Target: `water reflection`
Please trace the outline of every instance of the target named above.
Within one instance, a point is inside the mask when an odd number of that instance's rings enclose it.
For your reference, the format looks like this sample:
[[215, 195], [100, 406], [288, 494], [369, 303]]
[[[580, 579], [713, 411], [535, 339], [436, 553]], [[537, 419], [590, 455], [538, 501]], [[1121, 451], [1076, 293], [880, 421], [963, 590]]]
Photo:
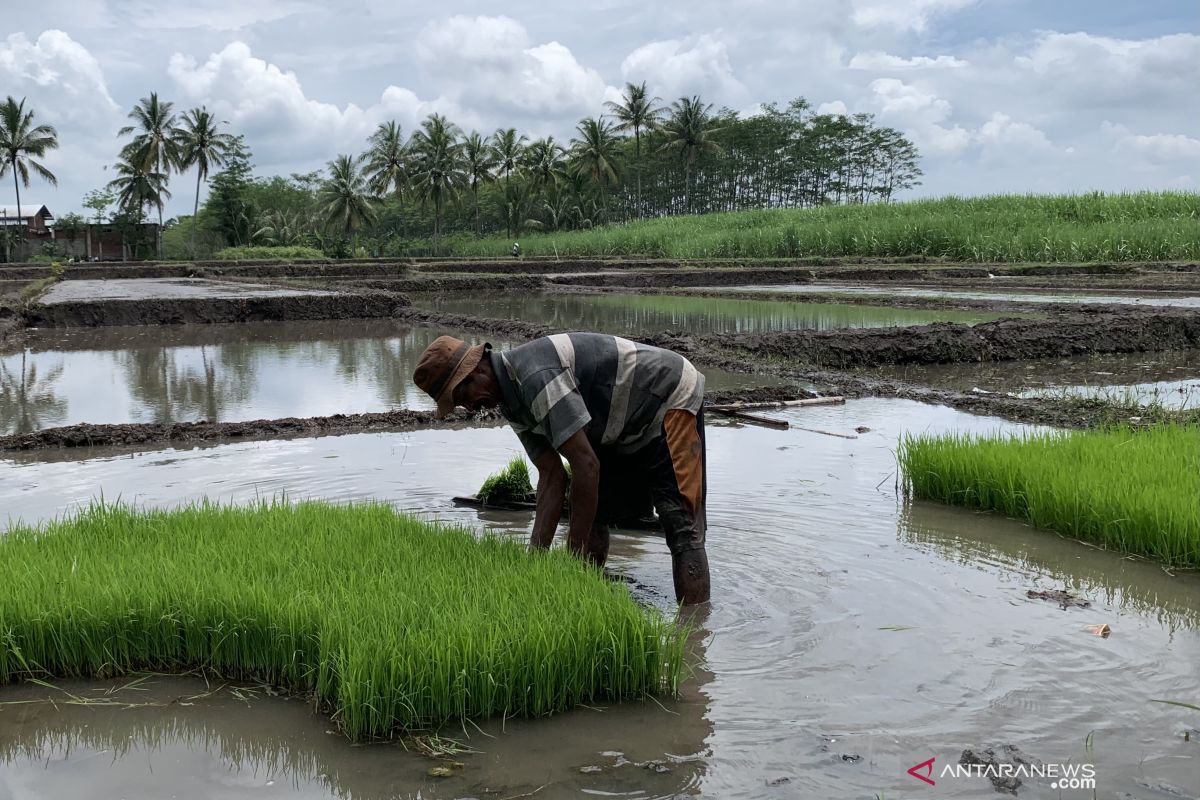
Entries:
[[227, 686], [198, 679], [158, 675], [101, 682], [60, 682], [53, 688], [29, 685], [5, 687], [0, 715], [0, 797], [55, 800], [67, 797], [222, 797], [237, 800], [288, 791], [291, 796], [375, 800], [410, 798], [512, 797], [535, 791], [538, 797], [563, 798], [590, 794], [665, 798], [697, 795], [704, 777], [707, 742], [713, 731], [701, 689], [712, 676], [703, 666], [702, 620], [692, 640], [698, 668], [677, 699], [626, 703], [527, 720], [491, 720], [476, 726], [456, 723], [437, 733], [476, 751], [453, 755], [460, 764], [450, 777], [430, 777], [428, 769], [451, 762], [422, 756], [409, 740], [353, 745], [335, 731], [333, 723], [302, 700], [272, 697], [265, 687]]
[[[466, 333], [399, 324], [386, 320], [366, 320], [193, 326], [174, 326], [29, 332], [25, 351], [0, 356], [0, 434], [28, 432], [53, 425], [83, 423], [222, 421], [380, 411], [396, 408], [430, 408], [430, 401], [410, 380], [419, 353], [437, 336], [446, 331], [475, 343], [483, 338]], [[506, 341], [494, 341], [496, 347], [510, 346]]]
[[455, 293], [414, 298], [417, 305], [445, 312], [525, 320], [573, 330], [595, 330], [618, 334], [640, 334], [671, 330], [684, 330], [695, 333], [758, 332], [786, 330], [877, 327], [925, 324], [937, 321], [976, 322], [999, 317], [994, 314], [948, 310], [917, 310], [870, 306], [662, 295], [646, 295], [619, 293], [587, 294], [520, 294], [466, 295]]
[[1105, 606], [1126, 609], [1157, 621], [1173, 635], [1177, 629], [1194, 629], [1200, 625], [1200, 609], [1196, 583], [1190, 576], [1168, 577], [1159, 565], [1096, 549], [1046, 531], [1036, 531], [995, 513], [974, 513], [925, 501], [903, 501], [896, 530], [899, 541], [932, 551], [945, 560], [967, 566], [989, 565], [1082, 595]]
[[37, 359], [31, 360], [27, 352], [23, 351], [17, 356], [0, 359], [0, 432], [25, 433], [61, 423], [67, 414], [67, 402], [55, 393], [55, 385], [62, 376], [64, 368], [63, 363], [40, 363]]

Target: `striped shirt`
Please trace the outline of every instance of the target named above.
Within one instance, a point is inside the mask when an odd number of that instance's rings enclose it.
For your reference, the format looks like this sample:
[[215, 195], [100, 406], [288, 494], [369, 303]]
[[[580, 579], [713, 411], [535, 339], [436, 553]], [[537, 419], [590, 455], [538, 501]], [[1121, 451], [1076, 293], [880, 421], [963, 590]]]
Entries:
[[535, 459], [549, 447], [558, 450], [567, 439], [583, 428], [593, 448], [611, 447], [620, 452], [632, 452], [654, 441], [660, 435], [666, 411], [679, 408], [697, 414], [703, 402], [705, 377], [684, 357], [669, 350], [636, 343], [616, 336], [592, 333], [569, 333], [540, 338], [509, 351], [491, 353], [492, 363], [501, 392], [500, 410], [517, 433], [531, 459]]

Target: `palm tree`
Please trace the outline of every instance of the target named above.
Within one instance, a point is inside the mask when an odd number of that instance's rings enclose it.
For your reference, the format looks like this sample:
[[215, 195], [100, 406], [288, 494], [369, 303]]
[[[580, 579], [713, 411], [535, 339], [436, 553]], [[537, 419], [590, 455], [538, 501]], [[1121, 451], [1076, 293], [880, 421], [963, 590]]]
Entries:
[[[24, 111], [25, 97], [18, 103], [13, 96], [8, 96], [4, 104], [0, 106], [0, 160], [0, 179], [11, 169], [13, 174], [19, 228], [21, 218], [20, 185], [30, 187], [30, 169], [52, 186], [57, 186], [56, 176], [34, 158], [42, 158], [46, 151], [58, 148], [57, 132], [52, 125], [34, 125], [35, 112], [31, 109]], [[6, 236], [6, 261], [10, 256], [10, 239]]]
[[433, 237], [435, 251], [440, 236], [442, 210], [446, 201], [454, 199], [466, 182], [461, 144], [459, 140], [459, 129], [442, 115], [432, 114], [422, 124], [421, 129], [414, 134], [410, 145], [413, 152], [414, 174], [414, 187], [422, 203], [433, 202], [435, 211]]
[[585, 175], [599, 185], [601, 194], [601, 205], [606, 208], [606, 187], [609, 182], [616, 182], [618, 178], [616, 160], [619, 153], [618, 143], [613, 131], [613, 126], [602, 118], [587, 117], [582, 120], [577, 127], [579, 138], [571, 140], [572, 170], [579, 174]]
[[198, 211], [198, 200], [202, 182], [206, 180], [211, 168], [223, 166], [227, 156], [236, 144], [235, 136], [218, 130], [219, 123], [205, 107], [191, 109], [184, 114], [180, 126], [172, 132], [178, 159], [178, 166], [181, 172], [195, 166], [197, 170], [196, 190], [190, 231], [192, 257], [195, 258], [195, 236]]
[[640, 137], [642, 130], [650, 131], [657, 127], [664, 112], [663, 108], [655, 104], [662, 101], [657, 97], [649, 97], [645, 81], [638, 86], [628, 81], [621, 102], [608, 101], [606, 105], [617, 120], [616, 131], [633, 131], [635, 139], [635, 151], [637, 163], [637, 201], [638, 215], [641, 216], [641, 164]]
[[492, 180], [493, 176], [493, 171], [497, 166], [498, 162], [495, 151], [479, 133], [474, 131], [463, 141], [463, 163], [471, 188], [473, 199], [476, 238], [481, 236], [480, 212], [478, 198], [478, 187], [480, 183]]
[[[495, 154], [498, 168], [504, 173], [505, 185], [505, 190], [509, 189], [510, 175], [521, 165], [528, 137], [518, 134], [515, 128], [507, 129], [497, 129], [493, 135], [491, 141]], [[513, 237], [513, 231], [511, 227], [505, 227], [509, 238]]]
[[141, 162], [131, 160], [124, 155], [113, 168], [118, 177], [108, 183], [108, 187], [117, 193], [117, 204], [121, 210], [140, 219], [144, 218], [144, 210], [153, 207], [158, 208], [160, 219], [164, 202], [172, 196], [167, 187], [167, 179], [164, 173], [146, 171]]
[[524, 166], [532, 187], [544, 193], [557, 185], [566, 173], [564, 158], [566, 150], [550, 136], [531, 142], [525, 151]]
[[364, 167], [371, 191], [382, 198], [392, 189], [398, 195], [407, 186], [409, 178], [408, 149], [403, 139], [400, 126], [394, 121], [380, 124], [368, 140], [370, 146], [366, 154]]
[[[138, 165], [145, 173], [161, 175], [164, 188], [171, 170], [179, 166], [179, 155], [173, 103], [159, 100], [157, 93], [151, 93], [148, 98], [142, 98], [127, 116], [136, 124], [123, 127], [118, 132], [119, 137], [137, 132], [133, 139], [122, 151], [122, 157]], [[161, 202], [158, 206], [158, 232], [156, 242], [157, 255], [161, 258], [162, 206]]]
[[360, 167], [363, 159], [347, 155], [338, 155], [336, 159], [328, 163], [330, 178], [323, 184], [318, 197], [322, 207], [322, 215], [327, 223], [339, 226], [347, 237], [359, 226], [373, 222], [376, 217], [374, 198], [369, 189], [366, 175]]
[[252, 235], [252, 241], [259, 241], [270, 246], [284, 246], [301, 244], [305, 233], [304, 226], [299, 214], [277, 209], [266, 213], [259, 218], [257, 222], [258, 227]]
[[721, 153], [721, 148], [711, 136], [718, 131], [710, 115], [712, 104], [704, 104], [698, 96], [681, 98], [672, 104], [669, 120], [661, 127], [666, 139], [660, 150], [678, 152], [685, 162], [685, 205], [688, 212], [692, 212], [692, 168], [698, 157], [706, 152]]

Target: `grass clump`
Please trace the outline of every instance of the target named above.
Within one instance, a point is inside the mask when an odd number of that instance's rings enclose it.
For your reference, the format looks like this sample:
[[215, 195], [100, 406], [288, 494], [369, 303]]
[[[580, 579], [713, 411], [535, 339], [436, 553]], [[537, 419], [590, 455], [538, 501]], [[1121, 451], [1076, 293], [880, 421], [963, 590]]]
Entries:
[[41, 527], [17, 526], [0, 538], [0, 683], [27, 678], [108, 676], [139, 671], [213, 670], [231, 679], [252, 679], [315, 697], [352, 739], [438, 725], [450, 718], [545, 714], [583, 703], [675, 691], [682, 670], [683, 631], [562, 550], [531, 555], [517, 542], [425, 522], [382, 505], [264, 504], [241, 508], [203, 504], [167, 512], [101, 506]]
[[477, 500], [485, 504], [494, 504], [528, 499], [534, 491], [531, 481], [527, 463], [522, 456], [514, 456], [502, 470], [489, 476], [483, 483], [476, 495]]
[[[848, 257], [899, 257], [916, 255], [971, 262], [1068, 262], [1195, 259], [1200, 256], [1200, 194], [1192, 192], [1148, 192], [1109, 194], [1099, 192], [1077, 195], [1000, 195], [969, 198], [951, 197], [906, 202], [824, 206], [807, 209], [778, 209], [668, 217], [577, 231], [521, 235], [520, 242], [524, 254], [573, 257], [640, 256], [664, 258], [791, 258], [807, 256]], [[508, 254], [512, 239], [493, 237], [456, 243], [455, 255], [504, 257]]]
[[214, 254], [214, 259], [226, 261], [253, 260], [327, 260], [325, 254], [319, 250], [304, 246], [240, 246], [223, 248]]
[[898, 451], [908, 490], [916, 497], [998, 512], [1105, 548], [1156, 559], [1171, 567], [1200, 568], [1200, 426], [1163, 424], [1141, 429], [1121, 427], [1067, 434], [1041, 433], [1022, 437], [992, 438], [960, 434], [905, 436]]

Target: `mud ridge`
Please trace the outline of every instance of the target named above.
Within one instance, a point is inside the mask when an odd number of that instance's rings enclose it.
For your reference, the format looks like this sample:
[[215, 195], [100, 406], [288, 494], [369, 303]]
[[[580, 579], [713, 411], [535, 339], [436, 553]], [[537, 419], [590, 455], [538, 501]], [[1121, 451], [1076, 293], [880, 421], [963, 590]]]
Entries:
[[28, 305], [21, 314], [27, 327], [93, 327], [97, 326], [222, 323], [256, 321], [318, 320], [391, 317], [410, 302], [405, 296], [379, 291], [359, 293], [231, 298], [156, 298]]
[[[45, 429], [31, 433], [0, 436], [0, 451], [15, 452], [54, 448], [75, 448], [129, 446], [175, 442], [233, 441], [350, 434], [376, 431], [399, 432], [434, 428], [500, 424], [504, 421], [498, 411], [493, 409], [472, 413], [460, 409], [443, 420], [436, 419], [433, 411], [398, 409], [385, 412], [227, 422], [198, 421], [194, 422], [162, 423], [80, 424]], [[744, 390], [716, 392], [706, 395], [705, 401], [717, 403], [799, 399], [811, 395], [780, 387], [763, 387]]]
[[1103, 353], [1129, 353], [1200, 347], [1200, 312], [1187, 310], [1139, 310], [1116, 314], [1065, 315], [1044, 319], [1007, 319], [970, 326], [958, 323], [937, 323], [899, 328], [847, 329], [820, 331], [801, 330], [758, 334], [719, 334], [704, 338], [716, 347], [749, 353], [760, 358], [779, 358], [820, 367], [850, 368], [898, 364], [919, 364], [1032, 359]]

